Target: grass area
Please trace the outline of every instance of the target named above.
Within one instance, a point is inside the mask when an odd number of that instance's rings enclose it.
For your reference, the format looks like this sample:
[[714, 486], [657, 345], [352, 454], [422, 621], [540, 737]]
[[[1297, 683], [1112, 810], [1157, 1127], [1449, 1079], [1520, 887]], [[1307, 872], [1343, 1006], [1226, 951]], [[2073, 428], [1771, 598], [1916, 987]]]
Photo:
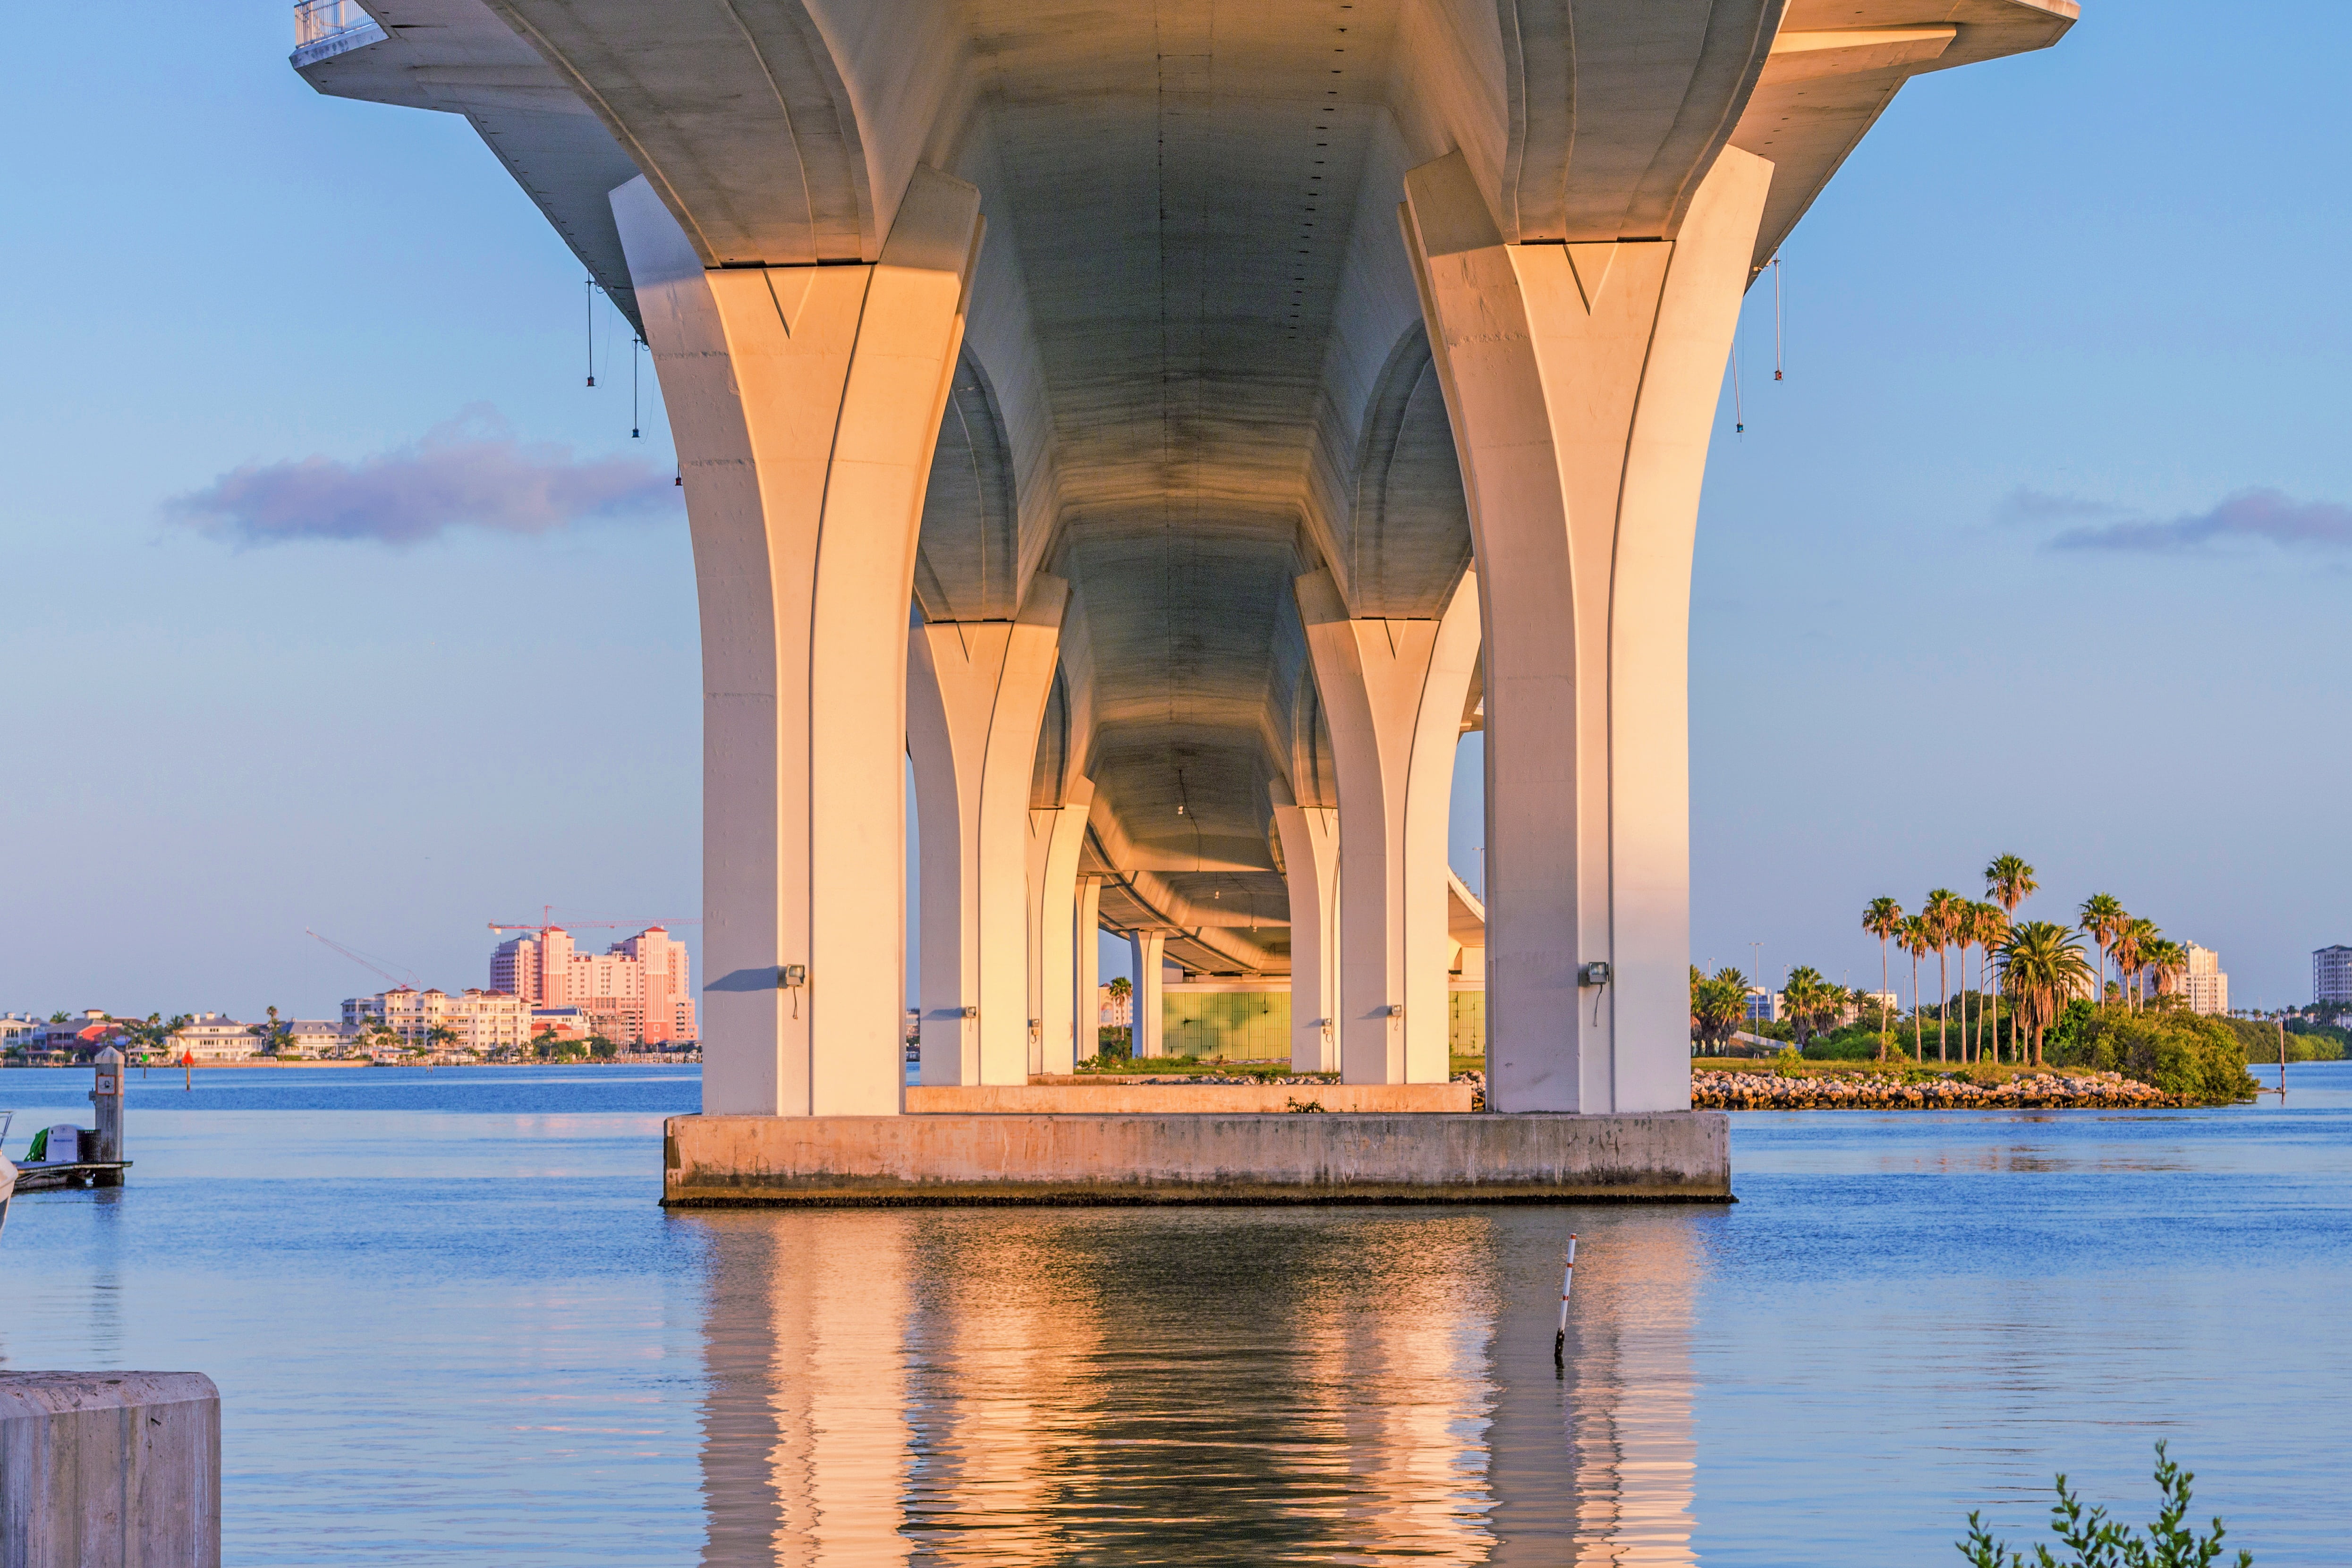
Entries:
[[[1294, 1076], [1286, 1061], [1238, 1061], [1192, 1057], [1164, 1057], [1139, 1059], [1097, 1057], [1079, 1063], [1076, 1070], [1079, 1075], [1239, 1076], [1272, 1078]], [[1337, 1079], [1337, 1074], [1314, 1075]]]
[[[1076, 1070], [1080, 1075], [1149, 1074], [1158, 1076], [1199, 1076], [1205, 1075], [1272, 1077], [1315, 1076], [1338, 1081], [1339, 1074], [1293, 1074], [1286, 1061], [1235, 1061], [1185, 1057], [1164, 1057], [1136, 1060], [1097, 1057], [1079, 1063]], [[1485, 1058], [1479, 1054], [1455, 1054], [1450, 1057], [1449, 1074], [1485, 1070]]]

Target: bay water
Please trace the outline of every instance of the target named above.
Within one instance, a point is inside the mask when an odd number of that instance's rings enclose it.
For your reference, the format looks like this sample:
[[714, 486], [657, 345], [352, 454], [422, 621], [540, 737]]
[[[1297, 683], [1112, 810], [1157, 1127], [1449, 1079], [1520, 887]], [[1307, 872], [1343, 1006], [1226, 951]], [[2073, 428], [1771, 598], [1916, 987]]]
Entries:
[[[0, 1362], [9, 1368], [203, 1370], [223, 1391], [226, 1562], [233, 1563], [1948, 1563], [1971, 1509], [2021, 1542], [2041, 1532], [2055, 1469], [2136, 1521], [2151, 1515], [2154, 1442], [2197, 1471], [2198, 1502], [2267, 1566], [2352, 1561], [2340, 1468], [2352, 1451], [2352, 1372], [2338, 1346], [2352, 1292], [2352, 1063], [2296, 1064], [2285, 1103], [2182, 1113], [1733, 1113], [1736, 1206], [666, 1212], [658, 1207], [661, 1120], [698, 1103], [693, 1068], [233, 1069], [130, 1074], [128, 1186], [21, 1196], [1, 1239]], [[87, 1070], [0, 1071], [16, 1157], [37, 1124], [89, 1119]], [[1565, 1366], [1553, 1364], [1561, 1251], [1580, 1237]]]

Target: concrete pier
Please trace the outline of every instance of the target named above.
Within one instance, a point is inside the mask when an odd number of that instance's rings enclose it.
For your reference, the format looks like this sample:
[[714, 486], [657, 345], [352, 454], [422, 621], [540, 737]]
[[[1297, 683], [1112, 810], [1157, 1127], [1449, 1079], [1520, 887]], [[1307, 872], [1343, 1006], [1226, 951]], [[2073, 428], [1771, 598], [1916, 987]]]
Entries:
[[219, 1399], [215, 1384], [201, 1373], [135, 1372], [0, 1372], [0, 1563], [18, 1568], [216, 1568], [221, 1561]]
[[1580, 1200], [1730, 1201], [1727, 1121], [1720, 1113], [1547, 1114], [1175, 1113], [1157, 1114], [950, 1114], [798, 1117], [689, 1114], [666, 1123], [664, 1203], [676, 1207], [1541, 1202]]

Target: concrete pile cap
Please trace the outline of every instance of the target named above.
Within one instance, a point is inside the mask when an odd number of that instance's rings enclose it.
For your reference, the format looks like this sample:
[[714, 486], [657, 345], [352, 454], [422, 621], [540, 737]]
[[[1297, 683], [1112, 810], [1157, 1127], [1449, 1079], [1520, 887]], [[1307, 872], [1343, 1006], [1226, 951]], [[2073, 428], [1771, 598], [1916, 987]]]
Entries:
[[217, 1387], [206, 1375], [192, 1372], [107, 1371], [93, 1372], [44, 1371], [37, 1372], [0, 1372], [0, 1421], [126, 1406], [219, 1399]]

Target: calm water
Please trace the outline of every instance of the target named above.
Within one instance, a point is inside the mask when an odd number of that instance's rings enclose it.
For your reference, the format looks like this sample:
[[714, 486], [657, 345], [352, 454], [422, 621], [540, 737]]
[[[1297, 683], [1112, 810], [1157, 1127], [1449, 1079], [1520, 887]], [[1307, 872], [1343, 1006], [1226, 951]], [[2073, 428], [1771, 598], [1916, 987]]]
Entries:
[[[222, 1386], [231, 1563], [1944, 1563], [1968, 1509], [2037, 1530], [2054, 1468], [2144, 1519], [2156, 1437], [2198, 1470], [2200, 1508], [2224, 1512], [2263, 1565], [2347, 1561], [2340, 1468], [2352, 1449], [2352, 1376], [2338, 1343], [2352, 1290], [2352, 1063], [2295, 1066], [2288, 1107], [2181, 1113], [1735, 1114], [1736, 1207], [664, 1214], [657, 1207], [660, 1117], [695, 1106], [694, 1070], [225, 1071], [131, 1081], [132, 1186], [115, 1193], [26, 1195], [0, 1242], [9, 1288], [0, 1352], [7, 1366], [198, 1368]], [[0, 1072], [18, 1155], [37, 1123], [87, 1118], [87, 1071]], [[1561, 1240], [1582, 1236], [1568, 1376], [1555, 1378], [1550, 1353]]]

